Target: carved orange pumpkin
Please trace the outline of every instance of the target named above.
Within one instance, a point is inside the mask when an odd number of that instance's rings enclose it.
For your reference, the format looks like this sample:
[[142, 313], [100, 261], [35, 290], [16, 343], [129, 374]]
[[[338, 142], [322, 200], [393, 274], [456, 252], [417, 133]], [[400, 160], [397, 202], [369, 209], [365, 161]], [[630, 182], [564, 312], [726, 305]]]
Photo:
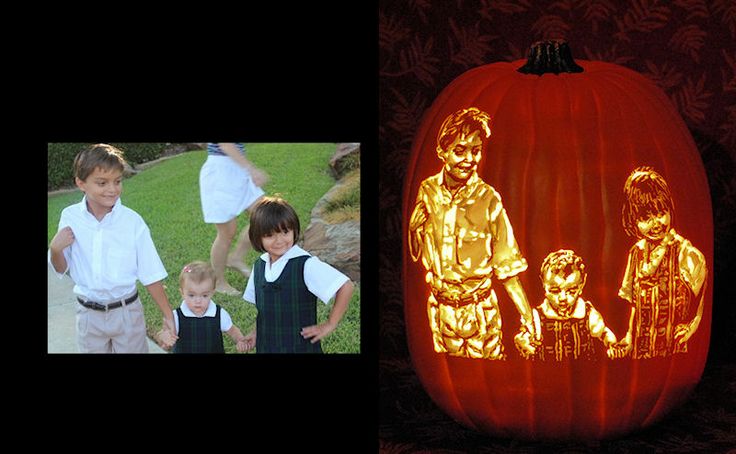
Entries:
[[[573, 61], [564, 42], [535, 44], [527, 62], [494, 63], [465, 72], [444, 89], [424, 116], [411, 151], [403, 197], [405, 321], [413, 365], [426, 391], [443, 410], [465, 426], [497, 435], [533, 438], [606, 438], [651, 425], [684, 400], [700, 378], [707, 356], [711, 322], [713, 241], [711, 205], [706, 176], [698, 152], [686, 126], [664, 94], [653, 83], [628, 68], [597, 61]], [[634, 203], [657, 216], [669, 212], [666, 226], [681, 236], [679, 246], [666, 250], [639, 234], [635, 218], [627, 229], [621, 214], [630, 194], [623, 191], [641, 166], [647, 166], [665, 180], [671, 205], [665, 208], [640, 193]], [[547, 288], [540, 279], [540, 267], [551, 252], [570, 249], [584, 261], [587, 278], [580, 293], [582, 312], [555, 321], [544, 314]], [[525, 316], [547, 342], [547, 360], [522, 357], [514, 341], [525, 315], [506, 285], [510, 274], [517, 279], [535, 316]], [[602, 322], [621, 342], [632, 325], [633, 346], [623, 358], [609, 358], [599, 327]], [[490, 132], [478, 131], [451, 124], [456, 113], [487, 113]], [[698, 303], [702, 314], [685, 346], [676, 347], [678, 320], [693, 321]], [[495, 263], [496, 247], [519, 252], [528, 266], [523, 272], [523, 261]], [[629, 269], [631, 302], [619, 296], [630, 259], [639, 254]], [[586, 358], [573, 351], [584, 344], [595, 347]], [[682, 244], [695, 247], [695, 265]], [[700, 267], [700, 282], [685, 270]], [[466, 176], [475, 166], [480, 183]], [[474, 145], [484, 142], [480, 160]], [[475, 163], [455, 165], [466, 157]], [[437, 138], [449, 130], [450, 139]], [[476, 185], [484, 182], [495, 192]]]

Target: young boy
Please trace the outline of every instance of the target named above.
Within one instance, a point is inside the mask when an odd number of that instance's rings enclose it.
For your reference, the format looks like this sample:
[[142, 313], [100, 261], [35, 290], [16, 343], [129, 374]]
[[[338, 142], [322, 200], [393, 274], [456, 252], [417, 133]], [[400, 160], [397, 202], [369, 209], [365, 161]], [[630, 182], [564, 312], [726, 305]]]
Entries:
[[85, 193], [82, 201], [64, 209], [61, 214], [58, 231], [50, 243], [49, 262], [60, 279], [67, 270], [75, 284], [74, 291], [77, 296], [76, 321], [78, 349], [83, 353], [148, 353], [148, 348], [143, 310], [136, 288], [136, 280], [140, 280], [159, 307], [164, 317], [164, 328], [168, 331], [166, 347], [170, 347], [176, 339], [172, 311], [161, 282], [167, 274], [155, 248], [147, 225], [137, 213], [121, 204], [122, 178], [125, 163], [121, 150], [106, 144], [96, 144], [80, 152], [74, 160], [75, 184]]
[[[180, 292], [183, 299], [181, 306], [174, 311], [175, 322], [178, 339], [174, 348], [173, 353], [225, 353], [223, 343], [223, 332], [227, 333], [236, 343], [236, 347], [239, 352], [243, 352], [255, 346], [248, 343], [239, 328], [233, 324], [231, 316], [225, 309], [213, 302], [211, 298], [216, 290], [216, 272], [210, 264], [202, 261], [194, 261], [184, 266], [179, 278]], [[163, 342], [163, 335], [159, 337]]]
[[601, 315], [591, 304], [580, 297], [586, 281], [587, 275], [582, 259], [572, 251], [563, 249], [549, 254], [542, 263], [540, 276], [545, 290], [546, 300], [532, 311], [537, 336], [524, 332], [516, 335], [515, 342], [522, 356], [541, 360], [560, 361], [568, 359], [596, 359], [593, 338], [600, 339], [607, 348], [607, 355], [613, 359], [616, 337], [606, 325]]

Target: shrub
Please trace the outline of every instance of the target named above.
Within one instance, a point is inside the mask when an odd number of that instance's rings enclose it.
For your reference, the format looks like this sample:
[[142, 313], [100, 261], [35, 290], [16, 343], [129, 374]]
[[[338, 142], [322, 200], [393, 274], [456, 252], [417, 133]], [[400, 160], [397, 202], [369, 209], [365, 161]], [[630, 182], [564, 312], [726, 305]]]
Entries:
[[[92, 144], [90, 143], [48, 143], [48, 190], [58, 189], [65, 187], [72, 186], [74, 182], [73, 167], [73, 161], [78, 152]], [[161, 156], [167, 144], [163, 143], [110, 143], [122, 150], [127, 161], [133, 166], [156, 159]]]

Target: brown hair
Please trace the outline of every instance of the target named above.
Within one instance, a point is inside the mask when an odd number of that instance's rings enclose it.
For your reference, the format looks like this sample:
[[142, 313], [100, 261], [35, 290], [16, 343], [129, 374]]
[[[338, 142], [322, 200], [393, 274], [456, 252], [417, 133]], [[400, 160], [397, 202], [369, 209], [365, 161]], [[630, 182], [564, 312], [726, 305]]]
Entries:
[[97, 168], [101, 168], [105, 170], [118, 170], [122, 173], [126, 164], [122, 151], [112, 145], [104, 144], [94, 144], [78, 153], [74, 160], [73, 166], [74, 170], [74, 175], [84, 182], [90, 174]]
[[438, 132], [437, 141], [437, 152], [445, 151], [448, 146], [455, 140], [458, 135], [467, 135], [478, 130], [483, 141], [491, 136], [490, 124], [491, 118], [489, 114], [474, 107], [471, 107], [466, 109], [462, 109], [448, 116], [444, 121]]
[[202, 261], [193, 261], [183, 267], [179, 277], [179, 282], [180, 288], [183, 288], [185, 280], [189, 280], [195, 283], [200, 283], [206, 280], [211, 279], [213, 283], [213, 287], [216, 286], [216, 278], [214, 270], [210, 263]]
[[277, 232], [286, 232], [289, 230], [294, 230], [294, 242], [297, 243], [300, 232], [300, 225], [297, 213], [285, 200], [277, 196], [266, 196], [259, 201], [254, 208], [250, 218], [249, 237], [252, 244], [255, 249], [260, 252], [265, 252], [262, 242], [262, 238], [267, 235]]
[[635, 169], [626, 180], [624, 187], [625, 200], [622, 210], [622, 221], [624, 229], [629, 236], [636, 237], [641, 237], [637, 227], [637, 221], [650, 215], [656, 215], [666, 211], [670, 213], [671, 222], [674, 223], [674, 203], [668, 186], [664, 178], [650, 167], [644, 166]]

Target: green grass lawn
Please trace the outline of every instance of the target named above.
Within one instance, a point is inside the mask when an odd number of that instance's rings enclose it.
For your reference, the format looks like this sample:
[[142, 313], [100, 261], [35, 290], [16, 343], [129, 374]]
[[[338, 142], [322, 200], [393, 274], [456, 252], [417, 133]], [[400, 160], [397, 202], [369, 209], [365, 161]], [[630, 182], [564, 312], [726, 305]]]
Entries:
[[[199, 191], [199, 171], [206, 158], [206, 151], [194, 151], [179, 155], [158, 164], [124, 181], [121, 202], [139, 213], [149, 226], [154, 243], [169, 275], [163, 282], [172, 308], [178, 307], [181, 302], [178, 286], [179, 272], [185, 264], [194, 260], [209, 261], [210, 248], [216, 234], [215, 226], [203, 222]], [[335, 149], [335, 144], [247, 144], [247, 156], [254, 164], [267, 172], [271, 179], [263, 188], [268, 195], [279, 194], [293, 206], [299, 216], [302, 231], [306, 230], [310, 219], [310, 213], [315, 204], [334, 184], [327, 164]], [[347, 311], [336, 331], [322, 341], [323, 350], [327, 353], [360, 353], [360, 288], [358, 284]], [[213, 299], [230, 313], [234, 322], [245, 334], [255, 326], [256, 308], [239, 297], [217, 293]], [[56, 233], [61, 212], [65, 207], [81, 200], [82, 192], [75, 192], [48, 197], [48, 244]], [[148, 333], [152, 335], [161, 328], [162, 320], [158, 307], [139, 282], [139, 289], [144, 307]], [[231, 285], [241, 290], [245, 289], [246, 279], [238, 273], [228, 269], [226, 276]], [[318, 302], [318, 322], [325, 321], [332, 306]], [[225, 352], [236, 353], [235, 344], [225, 335]], [[246, 259], [247, 265], [253, 265], [259, 254], [252, 250]], [[238, 219], [238, 234], [247, 223], [247, 215], [243, 214]]]

